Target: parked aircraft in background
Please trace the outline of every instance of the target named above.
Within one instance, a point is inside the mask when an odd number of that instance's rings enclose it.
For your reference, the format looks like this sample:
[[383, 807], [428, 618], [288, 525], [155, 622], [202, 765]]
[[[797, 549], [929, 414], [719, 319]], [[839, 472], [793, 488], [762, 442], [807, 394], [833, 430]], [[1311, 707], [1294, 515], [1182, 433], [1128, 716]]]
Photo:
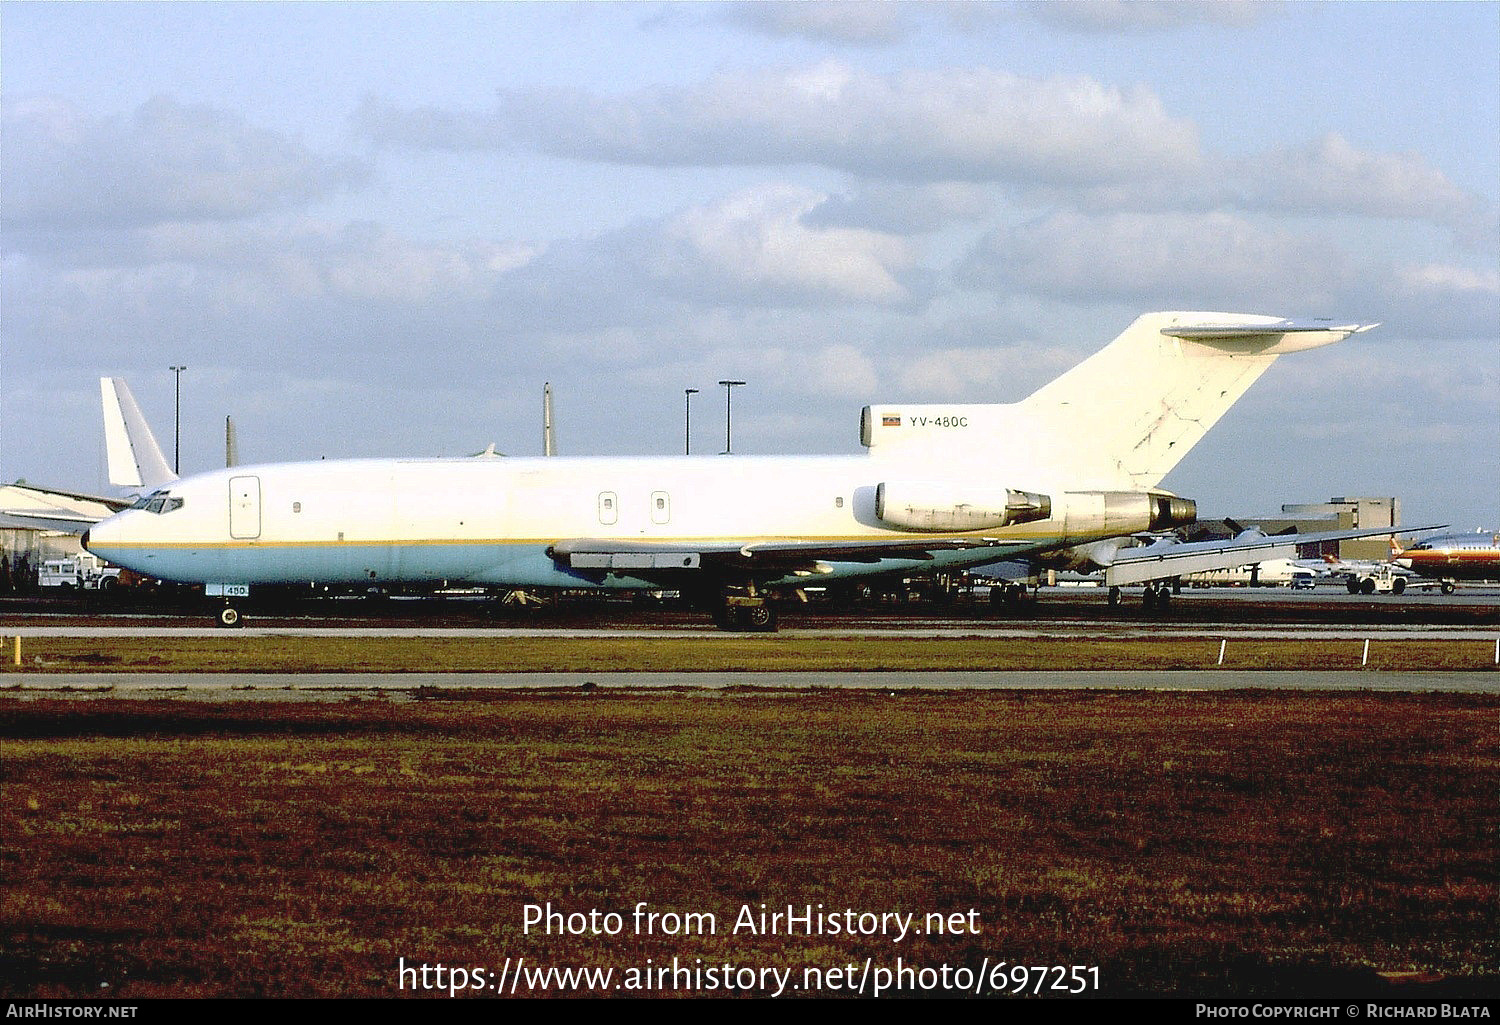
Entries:
[[172, 480], [132, 402], [109, 424], [135, 442], [127, 453], [110, 443], [111, 476], [136, 476], [157, 489], [84, 535], [87, 549], [115, 563], [161, 579], [203, 584], [208, 595], [225, 599], [219, 622], [234, 626], [252, 586], [267, 584], [529, 588], [678, 589], [693, 596], [727, 629], [775, 629], [773, 598], [814, 582], [921, 570], [954, 571], [1007, 558], [1041, 566], [1075, 561], [1109, 568], [1112, 585], [1243, 563], [1247, 554], [1283, 554], [1283, 545], [1390, 533], [1390, 529], [1304, 534], [1292, 542], [1261, 537], [1125, 550], [1130, 535], [1193, 523], [1196, 503], [1159, 489], [1160, 481], [1279, 356], [1339, 341], [1375, 325], [1286, 320], [1256, 315], [1176, 312], [1145, 314], [1109, 345], [1021, 402], [1005, 405], [880, 405], [865, 408], [860, 431], [866, 454], [854, 456], [351, 460], [243, 466]]
[[1500, 580], [1500, 533], [1480, 532], [1450, 535], [1427, 539], [1404, 549], [1394, 537], [1391, 542], [1392, 563], [1425, 578], [1439, 580], [1443, 594], [1453, 594], [1458, 581]]
[[1214, 570], [1191, 574], [1182, 580], [1186, 584], [1208, 586], [1233, 586], [1266, 587], [1290, 586], [1302, 580], [1315, 581], [1319, 576], [1328, 576], [1328, 570], [1317, 560], [1275, 558], [1222, 570]]

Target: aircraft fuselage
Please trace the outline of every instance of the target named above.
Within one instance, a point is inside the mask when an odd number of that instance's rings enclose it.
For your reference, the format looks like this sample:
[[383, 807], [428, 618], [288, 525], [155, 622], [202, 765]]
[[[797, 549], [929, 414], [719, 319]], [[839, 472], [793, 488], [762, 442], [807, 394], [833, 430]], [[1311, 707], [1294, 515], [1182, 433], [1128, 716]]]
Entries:
[[[335, 461], [238, 467], [176, 480], [132, 508], [93, 527], [87, 548], [114, 563], [160, 579], [190, 583], [467, 584], [512, 587], [650, 587], [650, 579], [574, 568], [552, 550], [559, 542], [582, 539], [683, 550], [787, 542], [991, 540], [981, 553], [966, 549], [931, 552], [929, 557], [843, 563], [828, 559], [820, 575], [861, 575], [918, 566], [933, 568], [990, 562], [1007, 548], [1054, 548], [1148, 527], [1146, 522], [1096, 510], [1095, 491], [1070, 499], [1058, 493], [1053, 517], [997, 529], [922, 532], [894, 529], [877, 514], [877, 487], [893, 480], [921, 480], [934, 469], [858, 455], [845, 457], [738, 457], [606, 459], [416, 459]], [[1002, 480], [1005, 485], [1040, 492], [1046, 482]]]

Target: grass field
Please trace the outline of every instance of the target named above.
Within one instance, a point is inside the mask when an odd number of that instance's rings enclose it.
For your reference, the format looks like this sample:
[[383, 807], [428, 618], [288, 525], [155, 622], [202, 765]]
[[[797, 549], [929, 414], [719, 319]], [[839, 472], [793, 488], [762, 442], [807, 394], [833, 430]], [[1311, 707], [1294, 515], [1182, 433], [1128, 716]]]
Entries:
[[[0, 700], [0, 990], [7, 996], [397, 996], [399, 962], [501, 971], [508, 957], [543, 966], [626, 969], [672, 962], [801, 970], [855, 964], [980, 968], [988, 963], [1097, 966], [1104, 995], [1322, 995], [1391, 993], [1390, 974], [1436, 980], [1422, 993], [1500, 994], [1500, 698], [1443, 694], [736, 691], [466, 693], [401, 705], [373, 699], [339, 704]], [[741, 906], [842, 911], [958, 914], [979, 929], [916, 937], [732, 933]], [[622, 912], [619, 936], [523, 934], [524, 906], [548, 903], [561, 912]], [[657, 911], [716, 916], [714, 935], [638, 935], [629, 914], [639, 900]], [[724, 642], [714, 646], [738, 659], [775, 652], [776, 640]], [[572, 993], [554, 981], [517, 992]]]
[[[405, 672], [774, 671], [1202, 669], [1217, 667], [1221, 641], [1210, 633], [1201, 638], [957, 637], [914, 637], [904, 634], [839, 637], [783, 635], [753, 636], [719, 634], [664, 638], [643, 634], [603, 638], [558, 636], [472, 637], [277, 635], [226, 634], [162, 639], [115, 637], [41, 637], [23, 641], [21, 666], [14, 665], [11, 647], [0, 662], [0, 688], [8, 672], [140, 671], [145, 672]], [[1376, 639], [1370, 646], [1367, 666], [1361, 639], [1278, 640], [1230, 640], [1222, 664], [1229, 669], [1307, 670], [1368, 669], [1379, 671], [1495, 670], [1495, 639], [1432, 640]]]

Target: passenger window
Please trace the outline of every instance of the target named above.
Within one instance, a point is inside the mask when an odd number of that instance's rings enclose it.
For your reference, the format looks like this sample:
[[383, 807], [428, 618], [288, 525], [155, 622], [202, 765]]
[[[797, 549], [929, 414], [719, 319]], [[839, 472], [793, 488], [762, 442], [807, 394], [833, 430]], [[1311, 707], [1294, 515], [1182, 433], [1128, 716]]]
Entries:
[[651, 512], [653, 524], [667, 524], [670, 519], [670, 500], [667, 492], [653, 492]]
[[616, 523], [618, 515], [616, 494], [612, 492], [603, 492], [598, 495], [598, 503], [597, 508], [599, 522], [604, 525], [612, 525]]

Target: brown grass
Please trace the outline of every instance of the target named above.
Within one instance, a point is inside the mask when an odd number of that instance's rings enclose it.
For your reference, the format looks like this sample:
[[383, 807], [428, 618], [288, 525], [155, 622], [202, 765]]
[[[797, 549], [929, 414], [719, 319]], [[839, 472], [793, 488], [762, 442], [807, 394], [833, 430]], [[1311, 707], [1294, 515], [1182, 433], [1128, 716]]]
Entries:
[[[0, 701], [0, 987], [5, 996], [396, 995], [398, 961], [493, 968], [518, 955], [535, 964], [628, 967], [679, 959], [759, 967], [857, 963], [980, 966], [983, 960], [1098, 966], [1104, 994], [1246, 995], [1371, 992], [1382, 969], [1443, 975], [1450, 992], [1495, 995], [1499, 947], [1500, 699], [1459, 695], [1246, 693], [717, 691], [627, 694], [604, 692], [458, 694], [445, 701], [197, 705], [162, 701]], [[977, 911], [982, 934], [908, 939], [728, 935], [736, 911], [759, 903], [915, 913]], [[522, 935], [523, 904], [627, 912], [641, 899], [659, 911], [714, 912], [721, 928], [711, 937]]]

